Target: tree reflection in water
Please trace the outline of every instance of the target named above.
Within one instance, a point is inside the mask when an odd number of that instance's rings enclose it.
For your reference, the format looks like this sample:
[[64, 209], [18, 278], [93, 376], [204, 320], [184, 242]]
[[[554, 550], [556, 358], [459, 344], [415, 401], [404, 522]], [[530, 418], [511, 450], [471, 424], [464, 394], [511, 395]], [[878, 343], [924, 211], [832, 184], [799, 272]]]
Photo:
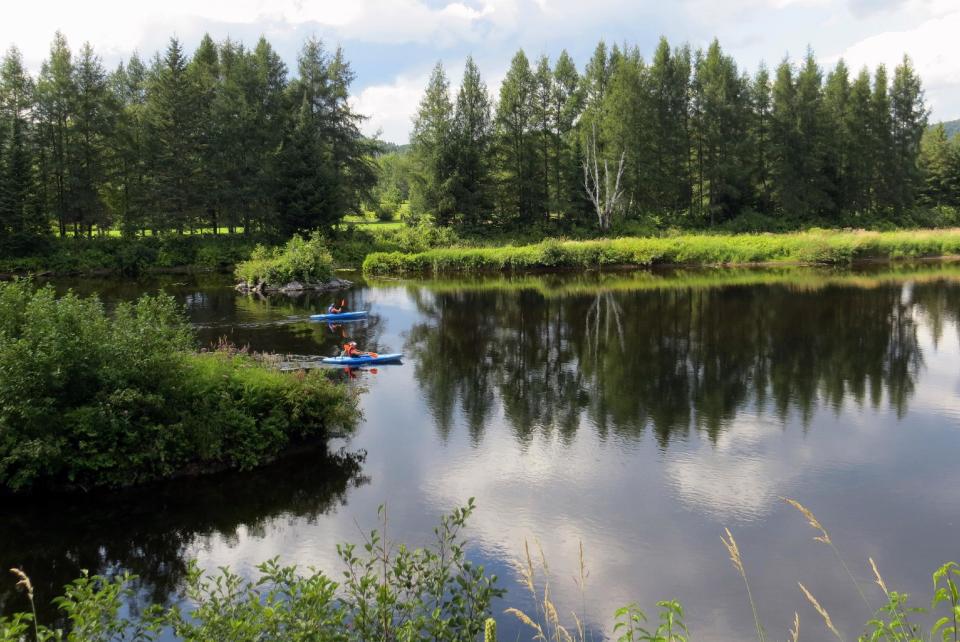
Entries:
[[[367, 481], [361, 472], [363, 454], [327, 453], [322, 446], [294, 454], [271, 466], [251, 472], [222, 474], [171, 482], [104, 495], [33, 498], [20, 501], [5, 500], [5, 517], [0, 523], [0, 561], [5, 569], [16, 565], [29, 573], [35, 586], [42, 622], [53, 623], [60, 616], [48, 600], [62, 593], [63, 586], [87, 569], [92, 574], [110, 574], [124, 569], [137, 576], [143, 602], [165, 603], [178, 587], [187, 568], [188, 548], [197, 540], [210, 535], [235, 536], [240, 527], [256, 530], [280, 514], [314, 518], [344, 503], [347, 491]], [[13, 582], [0, 582], [0, 614], [29, 608], [22, 593], [14, 590]]]
[[928, 324], [937, 342], [946, 318], [956, 319], [960, 304], [957, 287], [918, 283], [905, 297], [903, 284], [882, 281], [869, 286], [834, 284], [820, 286], [781, 284], [629, 291], [614, 289], [549, 291], [472, 285], [459, 289], [410, 286], [423, 320], [410, 331], [406, 348], [414, 357], [417, 377], [442, 437], [448, 434], [458, 409], [464, 413], [473, 439], [481, 439], [484, 426], [499, 408], [521, 444], [538, 431], [555, 431], [568, 440], [586, 418], [602, 436], [637, 438], [649, 427], [662, 447], [692, 430], [705, 431], [713, 440], [741, 411], [769, 412], [783, 420], [796, 412], [807, 426], [817, 407], [840, 409], [845, 402], [878, 406], [885, 401], [903, 417], [924, 360], [918, 341], [918, 317]]

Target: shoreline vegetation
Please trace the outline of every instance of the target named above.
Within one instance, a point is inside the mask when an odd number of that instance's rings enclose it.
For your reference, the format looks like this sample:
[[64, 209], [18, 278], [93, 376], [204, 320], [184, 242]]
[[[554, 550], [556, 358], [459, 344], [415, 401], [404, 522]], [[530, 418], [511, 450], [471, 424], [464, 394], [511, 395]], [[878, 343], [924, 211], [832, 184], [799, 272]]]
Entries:
[[51, 286], [36, 288], [29, 280], [0, 283], [0, 459], [0, 493], [121, 487], [177, 477], [231, 469], [248, 470], [271, 461], [293, 446], [327, 437], [332, 429], [353, 429], [359, 416], [356, 394], [319, 371], [285, 374], [272, 367], [269, 355], [256, 355], [223, 343], [208, 351], [196, 351], [196, 338], [181, 310], [170, 296], [144, 296], [134, 303], [122, 303], [109, 314], [96, 296], [82, 298], [70, 293], [58, 298]]
[[789, 234], [687, 235], [668, 237], [631, 237], [597, 240], [548, 240], [532, 245], [498, 247], [440, 248], [414, 253], [371, 253], [363, 262], [363, 272], [371, 276], [497, 272], [516, 272], [559, 269], [604, 269], [645, 268], [657, 266], [848, 265], [862, 261], [892, 261], [955, 257], [960, 255], [960, 228], [942, 230], [921, 230], [886, 232], [814, 230]]
[[[387, 539], [387, 507], [378, 508], [378, 528], [363, 534], [361, 544], [341, 543], [335, 548], [343, 571], [339, 579], [313, 567], [306, 573], [275, 558], [258, 565], [256, 578], [246, 578], [223, 566], [211, 574], [191, 563], [171, 607], [156, 603], [127, 606], [137, 600], [137, 577], [127, 574], [105, 576], [84, 574], [66, 586], [64, 595], [53, 600], [63, 616], [52, 628], [39, 621], [37, 602], [49, 597], [37, 595], [26, 569], [9, 569], [25, 598], [25, 610], [0, 617], [0, 642], [114, 639], [156, 640], [171, 633], [178, 640], [294, 641], [321, 640], [352, 642], [375, 640], [498, 641], [493, 605], [498, 598], [516, 604], [516, 598], [497, 586], [498, 578], [470, 559], [464, 529], [476, 506], [472, 499], [441, 518], [431, 543], [418, 549]], [[687, 626], [684, 606], [677, 600], [657, 601], [655, 616], [649, 618], [635, 602], [600, 616], [613, 619], [598, 622], [584, 605], [569, 612], [554, 602], [549, 566], [542, 552], [535, 560], [527, 541], [524, 556], [512, 562], [525, 593], [525, 611], [509, 606], [502, 615], [515, 619], [532, 639], [550, 642], [580, 642], [606, 638], [608, 631], [621, 642], [685, 642], [694, 638]], [[800, 514], [814, 533], [814, 540], [827, 546], [862, 599], [866, 621], [857, 639], [910, 642], [925, 639], [955, 640], [960, 632], [960, 565], [947, 562], [932, 573], [933, 595], [927, 607], [917, 607], [905, 593], [889, 588], [873, 558], [868, 558], [872, 583], [856, 579], [826, 529], [809, 509], [793, 499], [781, 498]], [[829, 614], [830, 604], [823, 605], [801, 581], [796, 598], [807, 606], [796, 610], [791, 623], [779, 623], [795, 642], [800, 639], [800, 612], [804, 612], [804, 631], [845, 640]], [[735, 573], [744, 583], [744, 619], [749, 604], [758, 642], [767, 640], [767, 631], [750, 588], [748, 565], [730, 529], [721, 539]], [[583, 543], [579, 544], [579, 573], [572, 577], [582, 596], [589, 590]]]
[[365, 280], [369, 286], [410, 286], [436, 293], [471, 291], [535, 291], [545, 298], [582, 295], [593, 295], [606, 292], [631, 292], [636, 291], [774, 285], [806, 291], [835, 286], [876, 287], [908, 280], [918, 283], [943, 280], [960, 281], [960, 261], [937, 259], [932, 261], [912, 261], [866, 265], [864, 270], [819, 266], [657, 268], [628, 271], [595, 271], [570, 274], [562, 272], [508, 274], [484, 274], [457, 275], [449, 280], [439, 277], [412, 280], [371, 276]]

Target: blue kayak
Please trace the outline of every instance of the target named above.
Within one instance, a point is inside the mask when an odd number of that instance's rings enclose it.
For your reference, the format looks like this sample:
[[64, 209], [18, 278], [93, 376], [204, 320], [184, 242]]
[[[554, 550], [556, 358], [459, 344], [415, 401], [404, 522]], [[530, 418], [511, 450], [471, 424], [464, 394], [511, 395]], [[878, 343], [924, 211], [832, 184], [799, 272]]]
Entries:
[[364, 318], [368, 315], [368, 311], [357, 311], [338, 313], [339, 314], [331, 313], [309, 315], [311, 320], [327, 321], [350, 320], [354, 320]]
[[371, 356], [349, 357], [329, 357], [321, 359], [323, 362], [331, 365], [352, 366], [360, 366], [385, 363], [395, 363], [400, 361], [403, 356], [402, 352], [392, 354], [379, 354], [375, 357]]

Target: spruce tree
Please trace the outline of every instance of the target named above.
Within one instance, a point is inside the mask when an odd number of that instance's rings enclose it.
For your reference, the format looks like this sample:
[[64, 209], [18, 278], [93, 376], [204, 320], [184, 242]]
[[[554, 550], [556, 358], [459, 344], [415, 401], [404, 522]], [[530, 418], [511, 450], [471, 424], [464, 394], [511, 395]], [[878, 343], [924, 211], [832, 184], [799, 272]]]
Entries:
[[489, 215], [493, 200], [491, 192], [492, 186], [490, 159], [493, 131], [490, 99], [475, 62], [468, 56], [465, 66], [463, 78], [457, 96], [452, 125], [452, 145], [454, 170], [453, 194], [457, 211], [462, 217], [462, 223], [471, 227], [478, 227]]
[[894, 207], [897, 212], [906, 212], [913, 206], [919, 186], [920, 177], [917, 165], [917, 158], [920, 147], [920, 141], [927, 126], [928, 111], [926, 107], [920, 80], [908, 55], [904, 55], [902, 62], [896, 67], [890, 96], [893, 152], [893, 164], [896, 180], [896, 189], [894, 197]]
[[71, 193], [76, 220], [91, 235], [95, 224], [103, 230], [111, 225], [101, 195], [109, 176], [110, 170], [108, 163], [112, 154], [110, 146], [115, 134], [114, 129], [119, 106], [115, 102], [109, 87], [105, 70], [89, 43], [85, 43], [81, 49], [75, 68], [76, 99], [72, 127], [73, 148], [70, 165]]
[[38, 141], [41, 154], [40, 177], [42, 205], [56, 220], [60, 236], [65, 236], [68, 224], [76, 220], [72, 197], [70, 168], [73, 161], [73, 134], [69, 123], [73, 119], [78, 98], [71, 51], [63, 34], [59, 31], [55, 34], [48, 59], [43, 62], [37, 84], [37, 111]]
[[533, 114], [533, 97], [535, 90], [535, 79], [526, 56], [521, 49], [513, 58], [506, 76], [501, 86], [496, 115], [496, 131], [501, 180], [500, 189], [500, 210], [505, 223], [529, 222], [542, 215], [543, 203], [536, 200], [540, 186], [537, 172]]
[[844, 117], [844, 128], [847, 134], [846, 143], [847, 159], [844, 178], [843, 203], [848, 214], [866, 214], [871, 206], [871, 182], [874, 172], [874, 136], [871, 106], [871, 83], [869, 71], [864, 67], [851, 84]]
[[453, 106], [450, 99], [448, 81], [442, 65], [439, 61], [434, 68], [414, 121], [411, 143], [414, 170], [411, 179], [411, 212], [415, 218], [430, 216], [441, 225], [449, 224], [456, 213], [456, 201], [453, 191], [454, 172], [453, 165]]
[[772, 100], [770, 78], [767, 68], [761, 64], [752, 80], [750, 95], [750, 129], [749, 142], [751, 149], [749, 168], [752, 178], [752, 192], [754, 196], [754, 206], [758, 211], [768, 214], [772, 212], [773, 204], [771, 176], [773, 163], [771, 138], [772, 116]]
[[1, 248], [14, 252], [28, 252], [46, 233], [46, 224], [38, 212], [34, 198], [34, 188], [33, 157], [29, 116], [33, 103], [34, 84], [25, 69], [21, 53], [16, 47], [10, 47], [0, 62], [0, 128], [5, 131], [0, 135], [0, 213]]
[[558, 57], [553, 70], [552, 123], [554, 138], [554, 205], [557, 211], [568, 217], [577, 214], [578, 206], [586, 199], [583, 194], [579, 163], [576, 151], [576, 135], [574, 124], [580, 116], [583, 106], [583, 92], [580, 85], [580, 76], [570, 55], [564, 49]]
[[154, 227], [172, 228], [181, 233], [197, 224], [202, 202], [200, 193], [201, 147], [198, 117], [199, 88], [194, 75], [189, 72], [187, 59], [178, 40], [172, 37], [163, 58], [156, 60], [147, 96], [146, 112], [147, 130], [150, 148], [149, 161], [151, 176], [149, 197], [154, 203]]

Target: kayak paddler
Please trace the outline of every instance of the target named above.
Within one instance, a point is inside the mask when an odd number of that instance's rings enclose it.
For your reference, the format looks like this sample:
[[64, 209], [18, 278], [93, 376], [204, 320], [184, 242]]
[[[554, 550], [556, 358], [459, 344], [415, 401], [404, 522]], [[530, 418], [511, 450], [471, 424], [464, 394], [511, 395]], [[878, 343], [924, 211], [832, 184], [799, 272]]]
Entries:
[[342, 300], [339, 306], [337, 306], [336, 302], [331, 303], [327, 310], [328, 314], [339, 314], [344, 311], [345, 305], [345, 300]]
[[357, 348], [357, 344], [355, 341], [351, 341], [343, 345], [343, 350], [340, 357], [358, 357], [366, 355]]

